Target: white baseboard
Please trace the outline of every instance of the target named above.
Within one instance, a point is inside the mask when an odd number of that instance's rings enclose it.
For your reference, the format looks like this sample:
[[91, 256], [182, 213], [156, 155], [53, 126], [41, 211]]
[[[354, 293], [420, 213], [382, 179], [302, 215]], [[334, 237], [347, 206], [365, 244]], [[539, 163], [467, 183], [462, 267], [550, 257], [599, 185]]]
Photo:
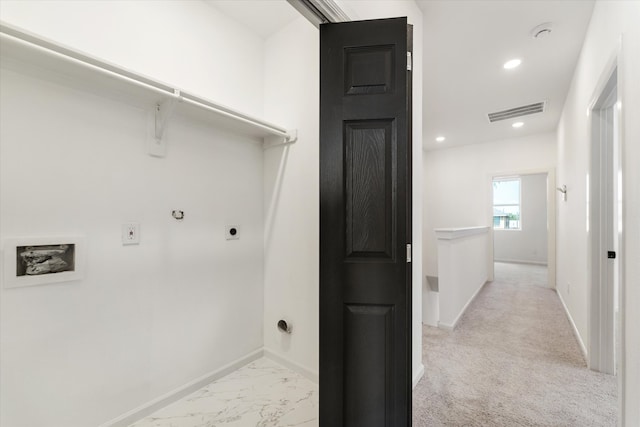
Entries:
[[[319, 381], [319, 373], [279, 355], [270, 349], [263, 347], [216, 370], [206, 374], [157, 398], [150, 401], [115, 418], [107, 422], [100, 425], [99, 427], [125, 427], [194, 392], [214, 381], [225, 376], [234, 371], [262, 357], [268, 358], [304, 376], [317, 384]], [[412, 384], [412, 388], [415, 388], [424, 375], [425, 371], [424, 365], [420, 364], [418, 370], [413, 377]]]
[[588, 363], [588, 355], [586, 347], [579, 332], [571, 315], [566, 304], [563, 299], [561, 293], [556, 291], [556, 292], [563, 307], [566, 315], [572, 328], [574, 335], [578, 342], [583, 356], [586, 363]]
[[[284, 357], [265, 347], [264, 350], [264, 357], [276, 362], [304, 376], [318, 385], [319, 379], [319, 372], [309, 369], [294, 362], [289, 359]], [[424, 365], [420, 364], [419, 368], [413, 377], [412, 384], [412, 388], [416, 388], [415, 387], [424, 375], [425, 371]]]
[[547, 266], [548, 264], [547, 262], [539, 261], [524, 260], [512, 259], [500, 259], [496, 258], [495, 257], [494, 262], [508, 263], [525, 264], [536, 265]]
[[194, 392], [214, 381], [225, 376], [234, 371], [258, 359], [263, 356], [264, 352], [262, 347], [218, 369], [206, 374], [179, 387], [167, 393], [119, 416], [107, 422], [100, 425], [99, 427], [125, 427]]
[[414, 375], [412, 382], [412, 389], [415, 389], [419, 382], [421, 380], [425, 373], [425, 368], [423, 364], [421, 363], [417, 371]]
[[484, 282], [476, 291], [467, 302], [461, 310], [458, 315], [451, 324], [445, 323], [438, 321], [438, 328], [449, 331], [453, 331], [464, 314], [470, 305], [475, 299], [480, 292], [484, 287], [488, 281], [485, 280]]
[[429, 289], [423, 289], [422, 313], [423, 317], [422, 319], [422, 323], [431, 326], [436, 327], [438, 326], [439, 312], [439, 292], [430, 291]]
[[442, 329], [450, 332], [454, 330], [455, 328], [455, 324], [453, 324], [453, 325], [440, 322], [439, 321], [437, 327], [440, 329]]
[[268, 358], [304, 376], [310, 380], [317, 384], [319, 383], [319, 374], [318, 372], [305, 367], [282, 356], [278, 354], [274, 351], [266, 347], [263, 347], [264, 357]]

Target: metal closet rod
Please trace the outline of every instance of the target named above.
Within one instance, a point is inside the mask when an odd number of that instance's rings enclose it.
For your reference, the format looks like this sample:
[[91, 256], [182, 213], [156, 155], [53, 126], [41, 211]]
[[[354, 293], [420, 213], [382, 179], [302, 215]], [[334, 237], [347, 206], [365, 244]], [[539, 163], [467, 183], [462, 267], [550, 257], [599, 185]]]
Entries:
[[0, 21], [0, 30], [3, 36], [14, 40], [23, 45], [63, 60], [103, 74], [111, 76], [162, 95], [169, 98], [184, 102], [255, 127], [274, 135], [282, 137], [288, 141], [293, 138], [287, 130], [246, 115], [200, 97], [183, 92], [166, 84], [162, 83], [93, 57], [65, 47], [14, 27]]

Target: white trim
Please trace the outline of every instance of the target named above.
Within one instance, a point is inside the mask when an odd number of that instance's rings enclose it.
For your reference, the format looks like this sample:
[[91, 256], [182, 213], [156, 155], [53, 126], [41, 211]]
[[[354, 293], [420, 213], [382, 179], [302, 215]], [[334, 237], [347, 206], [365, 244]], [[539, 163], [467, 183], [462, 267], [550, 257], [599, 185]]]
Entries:
[[318, 372], [305, 367], [293, 361], [278, 354], [274, 351], [264, 346], [263, 351], [264, 357], [268, 358], [275, 362], [280, 364], [304, 376], [308, 379], [312, 381], [317, 384], [319, 383], [319, 374]]
[[423, 377], [425, 373], [425, 369], [424, 364], [421, 363], [419, 366], [417, 371], [413, 377], [412, 384], [412, 389], [415, 389], [419, 382]]
[[234, 371], [258, 359], [263, 356], [264, 352], [262, 347], [213, 371], [193, 380], [146, 403], [115, 418], [100, 425], [99, 427], [125, 427], [167, 406], [196, 391], [210, 383], [225, 376]]
[[437, 239], [446, 240], [452, 240], [479, 234], [483, 234], [488, 232], [490, 228], [489, 226], [475, 226], [473, 227], [445, 228], [434, 229]]
[[[618, 113], [618, 126], [619, 132], [617, 140], [618, 154], [618, 170], [622, 177], [622, 201], [626, 200], [628, 184], [624, 168], [625, 145], [629, 142], [625, 141], [625, 83], [623, 70], [625, 62], [623, 40], [621, 33], [615, 46], [610, 53], [609, 58], [603, 67], [587, 106], [588, 119], [586, 129], [589, 146], [588, 173], [589, 180], [593, 175], [592, 165], [593, 147], [593, 111], [596, 106], [601, 94], [615, 71], [617, 80], [617, 101], [621, 107]], [[625, 300], [626, 295], [625, 268], [625, 258], [624, 253], [626, 237], [626, 217], [624, 206], [622, 212], [622, 224], [621, 229], [616, 230], [618, 234], [618, 267], [619, 271], [618, 286], [618, 319], [616, 320], [618, 329], [618, 342], [613, 341], [616, 346], [614, 363], [617, 364], [616, 375], [618, 382], [618, 426], [626, 426], [627, 407], [626, 384], [626, 359], [625, 355], [626, 343], [625, 337], [626, 325]], [[589, 218], [587, 234], [588, 248], [587, 261], [588, 281], [588, 309], [587, 336], [591, 338], [599, 327], [598, 314], [597, 308], [593, 301], [595, 292], [593, 280], [594, 263], [593, 258], [594, 231], [591, 225], [595, 218]], [[597, 351], [596, 344], [593, 339], [590, 343], [590, 351]], [[588, 212], [592, 213], [590, 206]], [[588, 188], [589, 193], [593, 190]]]
[[556, 233], [557, 209], [556, 199], [554, 191], [556, 187], [556, 172], [554, 168], [549, 168], [547, 171], [547, 223], [548, 227], [547, 236], [547, 261], [548, 265], [547, 280], [548, 281], [547, 286], [552, 289], [557, 289], [556, 276], [557, 267], [556, 246]]
[[566, 315], [569, 322], [572, 327], [573, 333], [577, 340], [581, 350], [583, 356], [586, 364], [588, 357], [587, 349], [581, 336], [567, 306], [564, 301], [562, 297], [561, 293], [556, 291], [556, 292], [563, 307]]
[[[262, 357], [265, 357], [295, 372], [300, 374], [317, 384], [319, 383], [319, 375], [317, 371], [313, 371], [277, 354], [272, 350], [262, 347], [213, 371], [191, 381], [148, 402], [98, 426], [101, 427], [125, 427], [179, 400], [213, 382]], [[418, 372], [419, 377], [414, 378], [414, 388], [424, 373], [424, 366], [421, 364], [421, 371]]]
[[[617, 90], [617, 55], [613, 54], [609, 59], [598, 80], [588, 106], [587, 128], [589, 144], [587, 211], [587, 227], [588, 249], [587, 259], [588, 273], [588, 307], [589, 313], [588, 330], [590, 358], [588, 364], [590, 369], [613, 374], [615, 361], [607, 361], [608, 352], [611, 348], [610, 343], [614, 341], [607, 321], [610, 317], [613, 304], [609, 279], [609, 261], [603, 258], [604, 251], [617, 249], [609, 245], [609, 224], [615, 224], [615, 220], [608, 211], [612, 204], [604, 195], [615, 171], [609, 169], [614, 163], [613, 151], [616, 144], [615, 138], [611, 143], [611, 152], [609, 152], [607, 142], [601, 135], [602, 123], [601, 114], [610, 95], [614, 93], [609, 86], [614, 78]], [[619, 259], [614, 262], [619, 266]], [[614, 110], [616, 106], [609, 106]]]
[[[625, 305], [626, 297], [626, 258], [625, 253], [627, 221], [626, 208], [626, 202], [624, 203], [621, 214], [622, 225], [618, 230], [618, 243], [620, 251], [619, 266], [618, 301], [619, 305], [617, 361], [618, 393], [619, 425], [624, 426], [627, 418], [626, 409], [626, 380], [626, 340], [625, 336], [626, 330], [626, 309]], [[619, 170], [622, 176], [622, 200], [627, 201], [628, 178], [624, 162], [626, 149], [625, 128], [626, 99], [624, 95], [626, 87], [625, 73], [619, 70], [625, 70], [626, 62], [623, 47], [624, 34], [621, 34], [618, 41], [617, 52], [617, 76], [619, 111], [618, 119], [619, 133], [618, 137], [619, 147]]]
[[494, 262], [508, 263], [521, 264], [538, 265], [543, 266], [548, 266], [548, 262], [534, 261], [529, 260], [511, 259], [501, 259], [496, 258], [495, 257]]
[[453, 331], [456, 327], [458, 323], [470, 305], [475, 299], [480, 292], [489, 281], [485, 281], [476, 291], [467, 302], [461, 310], [457, 317], [455, 319], [452, 324], [449, 324], [438, 321], [438, 328], [449, 331]]

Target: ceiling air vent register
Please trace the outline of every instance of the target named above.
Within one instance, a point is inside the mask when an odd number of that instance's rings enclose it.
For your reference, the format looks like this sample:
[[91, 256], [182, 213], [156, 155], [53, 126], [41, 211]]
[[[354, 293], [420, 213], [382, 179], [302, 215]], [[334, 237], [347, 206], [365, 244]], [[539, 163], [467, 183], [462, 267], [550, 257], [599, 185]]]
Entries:
[[544, 112], [546, 104], [546, 101], [536, 103], [501, 111], [490, 113], [488, 113], [488, 118], [491, 123], [495, 122], [538, 113]]

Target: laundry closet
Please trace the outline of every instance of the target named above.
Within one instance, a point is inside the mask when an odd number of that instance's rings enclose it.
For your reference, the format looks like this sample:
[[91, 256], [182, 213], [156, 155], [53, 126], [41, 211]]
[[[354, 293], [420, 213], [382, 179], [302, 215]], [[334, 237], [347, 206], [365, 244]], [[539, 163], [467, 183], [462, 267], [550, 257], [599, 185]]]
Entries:
[[[221, 377], [265, 358], [317, 385], [319, 357], [319, 31], [285, 1], [245, 2], [229, 1], [2, 1], [0, 11], [0, 242], [2, 246], [2, 284], [0, 288], [0, 424], [4, 426], [125, 426]], [[412, 1], [340, 2], [354, 20], [407, 16], [414, 27], [413, 141], [422, 140], [421, 11]], [[412, 379], [416, 384], [424, 371], [421, 360], [421, 315], [422, 262], [412, 263], [413, 290]], [[413, 257], [422, 259], [422, 148], [413, 144]], [[26, 258], [49, 272], [34, 279], [18, 267]]]
[[[75, 276], [57, 283], [28, 283], [18, 278], [1, 290], [2, 364], [2, 425], [104, 425], [133, 410], [147, 406], [266, 355], [317, 382], [318, 348], [317, 292], [318, 282], [318, 83], [318, 30], [283, 2], [291, 13], [273, 35], [259, 35], [206, 2], [26, 2], [2, 3], [1, 134], [1, 232], [5, 253], [13, 252], [13, 261], [4, 256], [3, 275], [12, 270], [16, 249], [72, 242], [75, 252]], [[277, 330], [278, 320], [287, 320], [291, 334]]]

